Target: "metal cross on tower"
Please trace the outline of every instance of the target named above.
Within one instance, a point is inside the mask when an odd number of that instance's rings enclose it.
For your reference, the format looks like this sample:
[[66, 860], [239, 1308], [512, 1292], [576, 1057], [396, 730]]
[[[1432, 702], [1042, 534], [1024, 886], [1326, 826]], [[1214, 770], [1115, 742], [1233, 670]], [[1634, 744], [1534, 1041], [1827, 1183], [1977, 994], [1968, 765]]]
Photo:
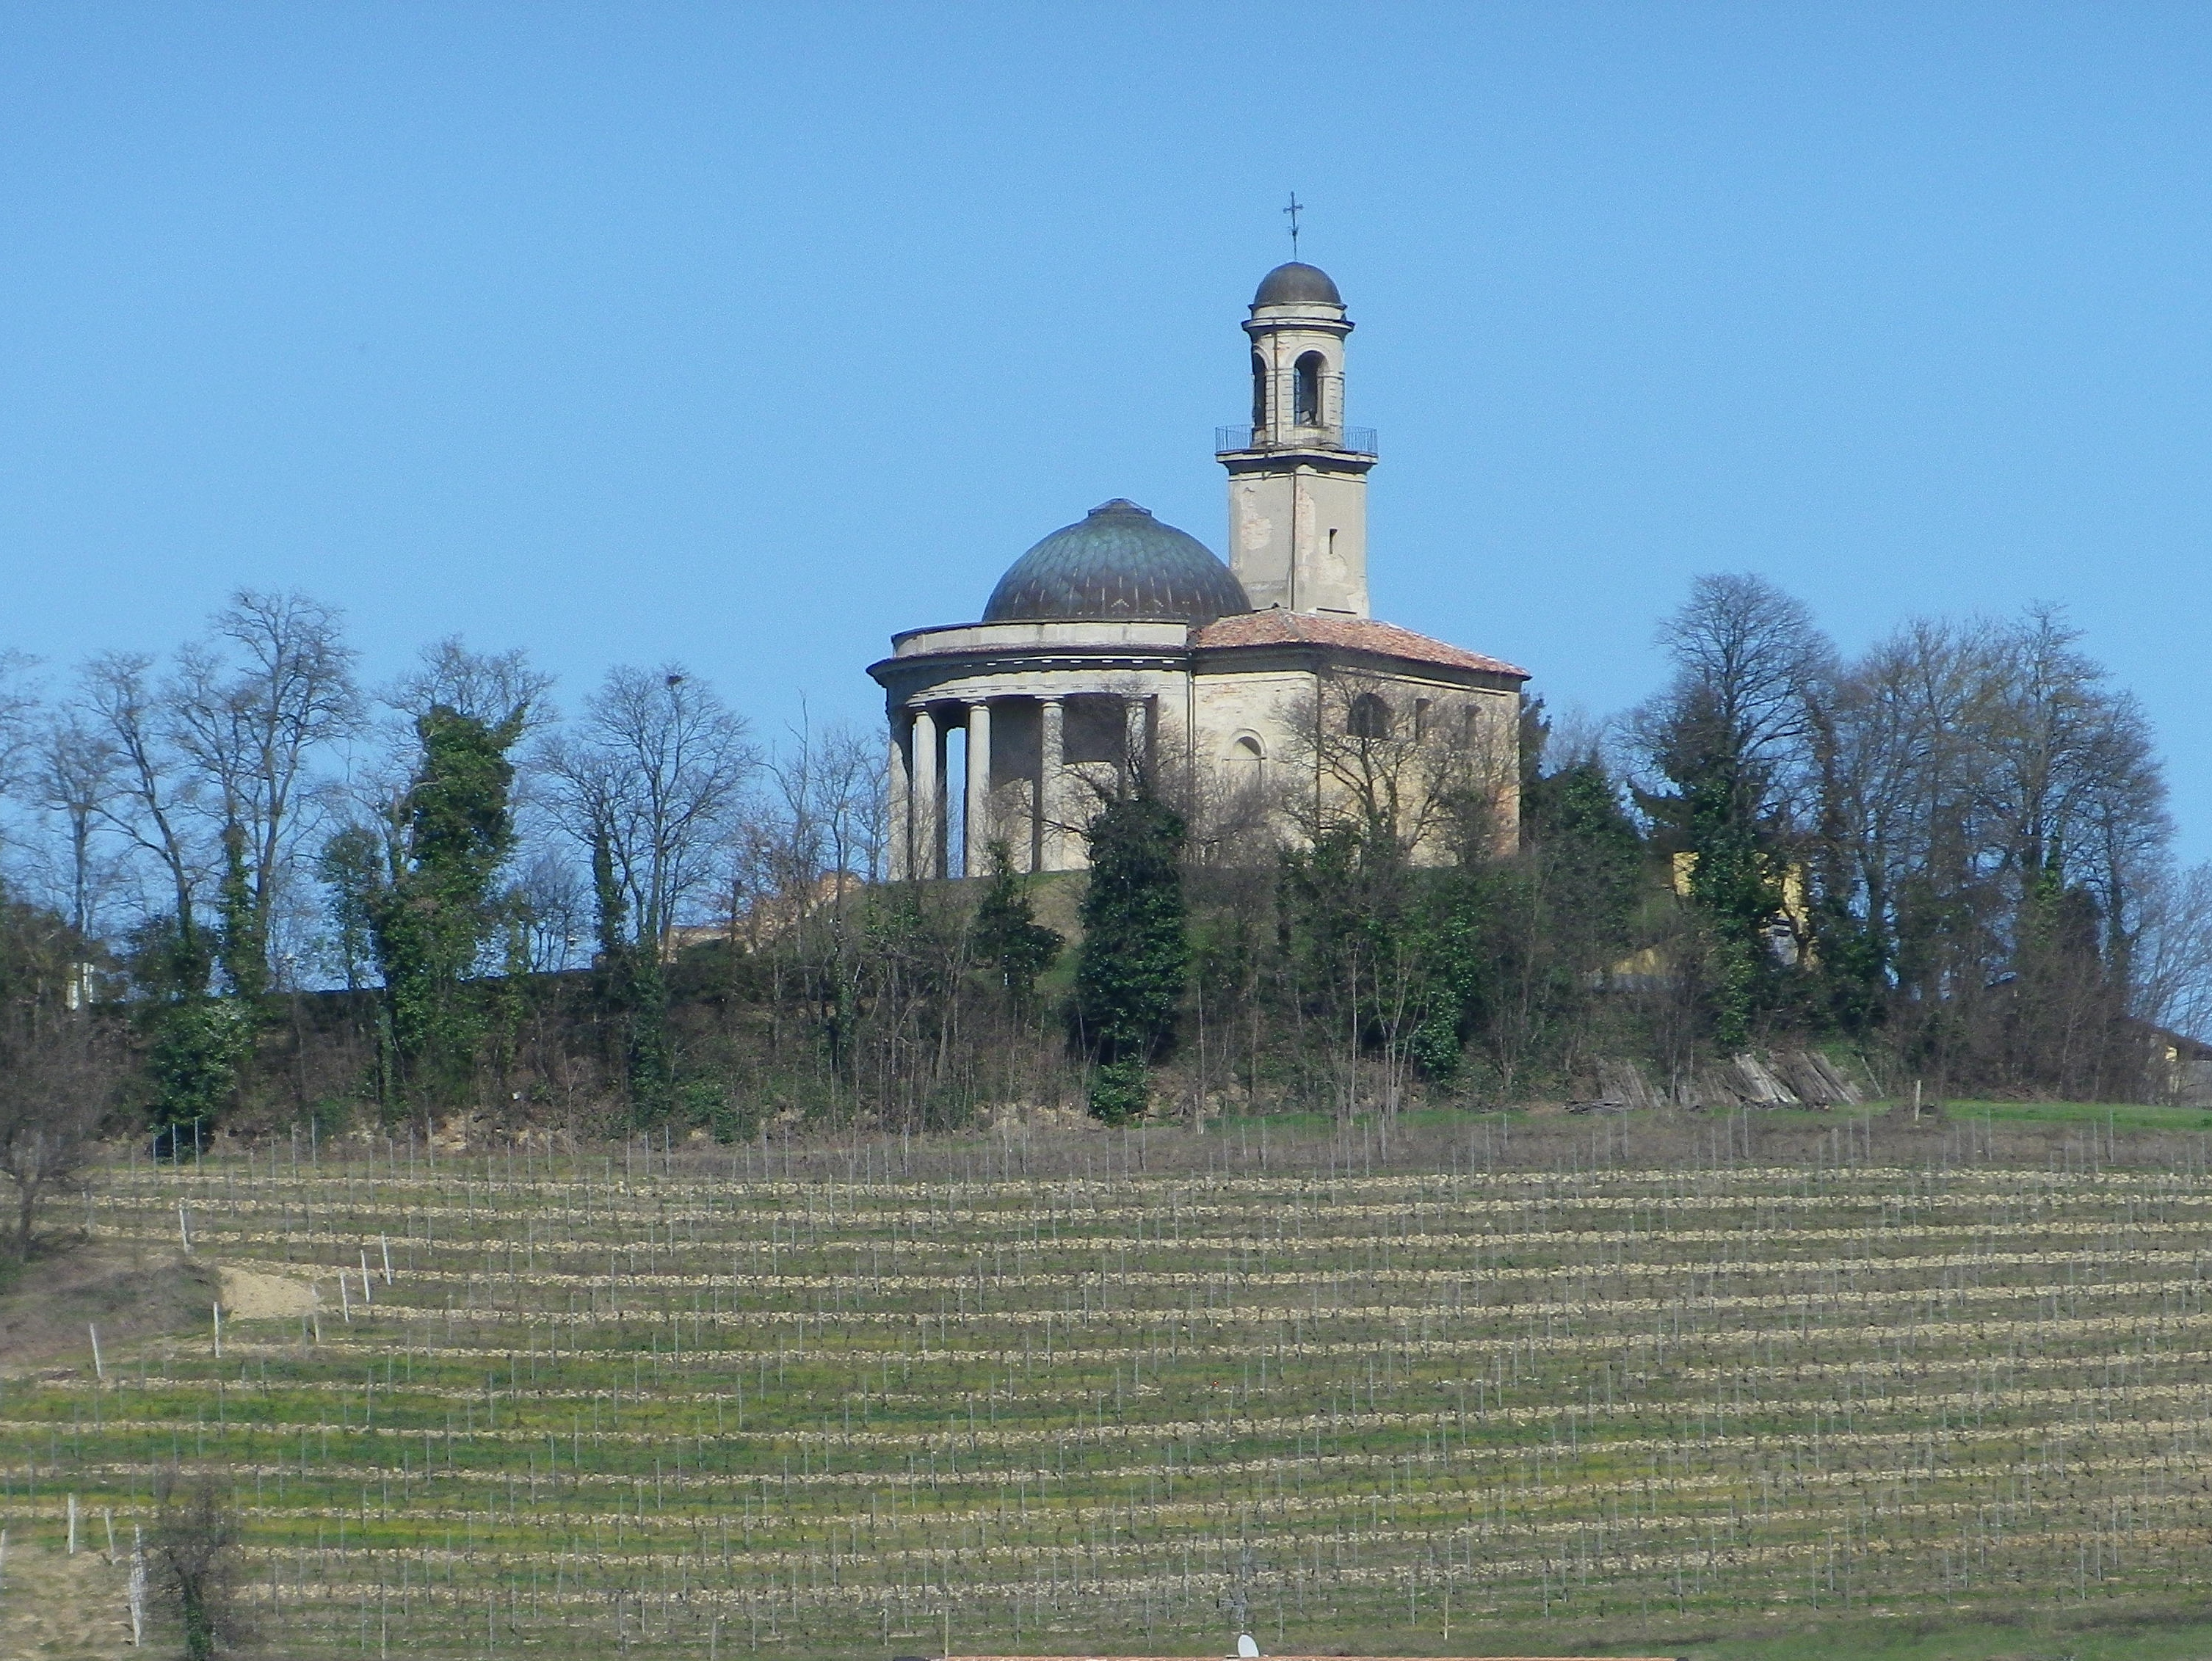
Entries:
[[1300, 229], [1299, 223], [1299, 215], [1305, 205], [1299, 203], [1293, 191], [1291, 196], [1288, 206], [1283, 210], [1289, 218], [1289, 233], [1292, 246], [1293, 260], [1297, 257]]

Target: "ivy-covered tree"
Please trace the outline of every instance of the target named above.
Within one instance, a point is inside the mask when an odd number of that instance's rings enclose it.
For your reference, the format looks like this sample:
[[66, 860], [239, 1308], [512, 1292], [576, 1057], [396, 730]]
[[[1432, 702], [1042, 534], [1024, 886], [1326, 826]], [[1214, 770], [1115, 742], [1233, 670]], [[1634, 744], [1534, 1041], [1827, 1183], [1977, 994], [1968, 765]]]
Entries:
[[221, 838], [222, 872], [217, 892], [218, 920], [217, 957], [228, 994], [249, 1009], [258, 1004], [268, 991], [270, 979], [264, 908], [257, 900], [248, 865], [246, 832], [236, 820], [226, 822]]
[[253, 1052], [254, 1020], [251, 1011], [235, 998], [200, 997], [180, 999], [161, 1009], [147, 1062], [155, 1092], [153, 1115], [156, 1130], [180, 1131], [194, 1125], [212, 1126], [229, 1105], [236, 1091], [240, 1070]]
[[140, 1021], [150, 1040], [146, 1052], [150, 1122], [156, 1131], [213, 1125], [232, 1104], [240, 1069], [252, 1053], [256, 1021], [252, 1009], [236, 998], [213, 995], [209, 989], [211, 964], [208, 934], [166, 913], [147, 918], [131, 932], [124, 960], [128, 978], [140, 997]]
[[417, 755], [411, 783], [395, 815], [380, 861], [369, 833], [357, 827], [340, 833], [325, 846], [319, 870], [334, 892], [333, 913], [351, 978], [356, 930], [364, 926], [381, 982], [396, 1084], [403, 1092], [425, 1100], [452, 1100], [465, 1089], [484, 1029], [485, 1009], [463, 989], [505, 918], [496, 880], [515, 843], [510, 799], [514, 772], [507, 754], [522, 733], [528, 712], [519, 706], [495, 722], [436, 704], [416, 718]]
[[398, 863], [372, 915], [396, 1051], [404, 1082], [450, 1098], [465, 1088], [486, 1018], [481, 1003], [460, 991], [503, 920], [495, 884], [514, 843], [510, 797], [514, 771], [507, 753], [521, 734], [527, 712], [517, 707], [495, 724], [439, 705], [417, 719], [420, 761], [405, 803], [404, 838]]

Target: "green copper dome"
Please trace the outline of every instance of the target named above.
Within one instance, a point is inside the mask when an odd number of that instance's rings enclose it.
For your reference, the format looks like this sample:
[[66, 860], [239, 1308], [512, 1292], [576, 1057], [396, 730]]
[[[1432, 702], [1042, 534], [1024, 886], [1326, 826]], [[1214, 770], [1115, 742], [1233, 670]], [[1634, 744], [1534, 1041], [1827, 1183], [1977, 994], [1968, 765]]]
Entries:
[[982, 615], [985, 622], [1053, 620], [1206, 621], [1251, 610], [1249, 601], [1231, 572], [1195, 537], [1157, 520], [1147, 509], [1117, 498], [1092, 510], [1085, 519], [1046, 536], [1013, 564], [995, 586]]

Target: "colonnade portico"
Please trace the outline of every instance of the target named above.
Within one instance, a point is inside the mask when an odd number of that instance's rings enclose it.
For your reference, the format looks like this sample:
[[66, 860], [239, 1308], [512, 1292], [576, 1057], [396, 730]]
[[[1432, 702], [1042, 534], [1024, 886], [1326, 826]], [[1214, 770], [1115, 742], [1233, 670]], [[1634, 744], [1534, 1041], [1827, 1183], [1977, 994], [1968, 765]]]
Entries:
[[[967, 733], [961, 870], [968, 876], [988, 872], [989, 841], [1000, 835], [1011, 844], [1015, 866], [1024, 873], [1081, 868], [1080, 825], [1070, 821], [1086, 764], [1118, 768], [1152, 752], [1154, 694], [1098, 693], [1086, 690], [1071, 694], [1039, 693], [999, 697], [926, 693], [893, 712], [889, 762], [890, 872], [894, 880], [936, 878], [951, 875], [950, 733], [957, 729]], [[1069, 705], [1079, 700], [1087, 705], [1118, 704], [1116, 755], [1069, 754]]]

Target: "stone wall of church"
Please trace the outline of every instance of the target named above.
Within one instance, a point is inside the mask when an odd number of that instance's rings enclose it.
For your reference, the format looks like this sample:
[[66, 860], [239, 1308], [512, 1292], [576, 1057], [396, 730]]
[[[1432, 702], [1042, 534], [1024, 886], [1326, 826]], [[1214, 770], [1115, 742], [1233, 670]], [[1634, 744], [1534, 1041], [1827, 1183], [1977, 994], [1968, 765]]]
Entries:
[[1192, 682], [1200, 803], [1255, 792], [1269, 802], [1268, 827], [1278, 839], [1293, 839], [1315, 822], [1358, 814], [1358, 779], [1397, 792], [1406, 833], [1415, 836], [1414, 858], [1427, 863], [1448, 858], [1449, 846], [1431, 796], [1470, 785], [1491, 796], [1498, 852], [1510, 852], [1517, 842], [1517, 694], [1399, 671], [1273, 670], [1200, 675]]
[[[1005, 653], [940, 653], [902, 666], [892, 758], [893, 873], [905, 876], [986, 870], [989, 842], [1003, 840], [1018, 870], [1079, 870], [1085, 864], [1083, 829], [1103, 800], [1125, 787], [1128, 758], [1147, 755], [1165, 783], [1188, 785], [1194, 834], [1217, 846], [1231, 840], [1257, 856], [1271, 842], [1296, 840], [1317, 823], [1360, 815], [1358, 778], [1364, 769], [1371, 797], [1378, 770], [1417, 859], [1438, 862], [1452, 849], [1433, 804], [1443, 789], [1463, 790], [1477, 774], [1493, 782], [1498, 846], [1510, 850], [1517, 834], [1517, 695], [1404, 666], [1382, 670], [1343, 666], [1321, 672], [1279, 658], [1193, 674], [1164, 651], [1144, 664], [1146, 640], [1107, 639], [1097, 661], [1082, 662], [1064, 626]], [[969, 738], [988, 732], [964, 779], [949, 765], [964, 727]], [[1129, 626], [1107, 626], [1097, 633], [1117, 636]]]

